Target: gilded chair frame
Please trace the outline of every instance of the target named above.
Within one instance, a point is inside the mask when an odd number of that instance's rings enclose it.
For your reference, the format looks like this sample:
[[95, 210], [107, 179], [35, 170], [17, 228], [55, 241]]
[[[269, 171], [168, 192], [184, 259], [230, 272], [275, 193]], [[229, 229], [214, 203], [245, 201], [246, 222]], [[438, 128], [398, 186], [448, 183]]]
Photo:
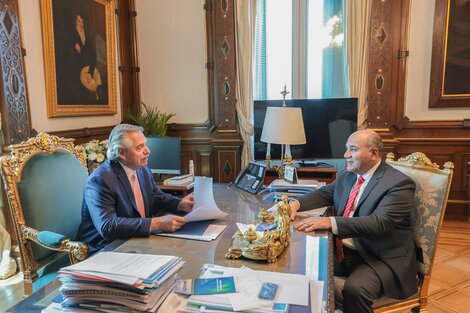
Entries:
[[391, 165], [395, 165], [422, 170], [447, 176], [447, 181], [445, 195], [443, 202], [439, 219], [437, 223], [436, 237], [432, 254], [430, 258], [429, 268], [426, 274], [418, 273], [418, 293], [407, 299], [401, 300], [388, 304], [378, 305], [374, 307], [374, 312], [380, 313], [387, 312], [393, 312], [402, 311], [406, 309], [411, 309], [415, 312], [427, 312], [426, 307], [428, 303], [428, 294], [432, 270], [440, 231], [445, 213], [453, 175], [454, 164], [451, 162], [445, 162], [443, 169], [440, 169], [438, 164], [434, 163], [424, 154], [420, 152], [416, 152], [396, 161], [393, 153], [388, 153], [387, 155], [386, 162]]
[[[386, 163], [393, 166], [411, 169], [416, 169], [421, 171], [443, 175], [446, 179], [446, 186], [438, 220], [434, 222], [436, 226], [436, 231], [434, 243], [434, 248], [428, 260], [429, 266], [426, 271], [424, 261], [422, 265], [423, 269], [420, 269], [417, 276], [418, 286], [418, 292], [407, 299], [401, 300], [393, 299], [383, 296], [375, 300], [373, 306], [374, 312], [378, 313], [391, 312], [402, 312], [405, 310], [411, 310], [414, 312], [427, 312], [426, 308], [428, 301], [428, 293], [433, 264], [436, 252], [436, 248], [440, 230], [445, 213], [448, 198], [452, 181], [454, 164], [451, 162], [446, 162], [441, 170], [437, 164], [432, 162], [426, 155], [420, 152], [417, 152], [395, 161], [394, 153], [387, 153]], [[337, 300], [342, 298], [341, 291], [345, 280], [344, 277], [335, 277], [335, 289], [336, 303], [338, 308], [342, 309], [342, 303]], [[427, 274], [421, 273], [427, 272]]]
[[4, 155], [0, 159], [2, 169], [1, 174], [3, 179], [10, 212], [17, 238], [21, 259], [22, 270], [24, 275], [25, 289], [25, 294], [32, 294], [32, 284], [38, 277], [38, 270], [56, 258], [56, 253], [38, 263], [34, 258], [31, 242], [50, 250], [68, 253], [69, 259], [72, 264], [76, 263], [86, 258], [88, 254], [88, 246], [82, 242], [78, 242], [67, 239], [61, 240], [59, 246], [50, 246], [42, 242], [37, 238], [40, 231], [26, 225], [19, 194], [18, 185], [21, 182], [23, 169], [29, 160], [37, 154], [44, 154], [51, 155], [57, 152], [66, 152], [72, 154], [77, 158], [87, 171], [86, 159], [84, 150], [82, 146], [73, 146], [74, 139], [70, 139], [62, 138], [44, 133], [40, 133], [36, 136], [24, 142], [9, 146], [10, 151], [10, 155]]
[[380, 313], [385, 312], [395, 312], [407, 309], [414, 309], [414, 311], [423, 312], [427, 312], [426, 307], [428, 303], [428, 294], [434, 260], [436, 252], [437, 243], [439, 239], [439, 235], [444, 217], [450, 190], [450, 186], [452, 181], [454, 165], [452, 162], [445, 162], [443, 169], [440, 169], [438, 164], [434, 163], [423, 153], [419, 152], [415, 152], [395, 162], [395, 155], [388, 152], [386, 162], [391, 165], [395, 165], [417, 169], [439, 174], [447, 175], [447, 180], [445, 196], [443, 201], [436, 232], [436, 237], [434, 245], [434, 249], [429, 261], [429, 268], [427, 274], [418, 273], [418, 293], [410, 298], [389, 304], [378, 305], [374, 308], [374, 312]]

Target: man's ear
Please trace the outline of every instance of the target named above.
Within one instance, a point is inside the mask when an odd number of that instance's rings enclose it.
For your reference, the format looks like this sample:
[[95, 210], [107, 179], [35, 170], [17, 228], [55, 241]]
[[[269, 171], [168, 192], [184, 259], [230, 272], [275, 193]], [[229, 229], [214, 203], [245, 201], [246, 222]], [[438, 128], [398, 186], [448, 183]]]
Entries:
[[381, 158], [380, 154], [379, 153], [378, 149], [374, 148], [370, 151], [372, 152], [372, 157], [375, 158]]
[[126, 161], [126, 157], [125, 150], [121, 148], [119, 148], [118, 151], [118, 155], [121, 160]]

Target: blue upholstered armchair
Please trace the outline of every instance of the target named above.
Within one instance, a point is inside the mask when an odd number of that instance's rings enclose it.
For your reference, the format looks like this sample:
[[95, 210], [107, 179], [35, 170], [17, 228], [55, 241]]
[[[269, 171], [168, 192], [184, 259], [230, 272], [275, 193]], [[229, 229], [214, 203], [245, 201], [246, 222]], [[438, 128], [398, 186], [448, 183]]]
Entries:
[[8, 200], [9, 208], [17, 237], [19, 250], [21, 255], [21, 268], [24, 274], [25, 294], [30, 294], [54, 278], [58, 268], [67, 264], [79, 262], [87, 257], [88, 249], [86, 244], [69, 240], [75, 237], [81, 218], [81, 205], [84, 185], [88, 175], [83, 147], [79, 146], [75, 147], [72, 139], [61, 138], [41, 133], [25, 142], [9, 146], [11, 153], [1, 157], [2, 175]]
[[[417, 278], [419, 288], [417, 293], [409, 298], [404, 300], [398, 300], [389, 298], [384, 296], [378, 299], [374, 303], [374, 312], [394, 312], [412, 309], [414, 311], [426, 311], [426, 307], [428, 300], [428, 291], [434, 259], [436, 252], [438, 236], [444, 216], [452, 179], [454, 166], [452, 162], [446, 162], [443, 169], [439, 169], [438, 165], [432, 162], [423, 153], [417, 152], [395, 161], [393, 153], [388, 153], [386, 162], [415, 181], [416, 185], [414, 204], [415, 209], [413, 218], [414, 222], [414, 231], [415, 241], [417, 245], [422, 252], [422, 259], [418, 263], [418, 274]], [[341, 292], [345, 280], [341, 277], [335, 277], [335, 298], [337, 305], [341, 306], [342, 300], [342, 296]]]

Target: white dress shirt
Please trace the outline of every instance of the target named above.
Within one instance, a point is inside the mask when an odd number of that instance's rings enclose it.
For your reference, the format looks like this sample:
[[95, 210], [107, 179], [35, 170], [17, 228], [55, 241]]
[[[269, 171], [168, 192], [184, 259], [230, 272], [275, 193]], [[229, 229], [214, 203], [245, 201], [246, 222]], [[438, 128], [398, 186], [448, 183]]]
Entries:
[[129, 182], [132, 188], [133, 184], [132, 179], [132, 175], [135, 174], [137, 179], [138, 179], [138, 177], [135, 170], [133, 170], [125, 165], [123, 163], [119, 162], [123, 168], [128, 178]]
[[[364, 177], [364, 182], [361, 186], [359, 190], [358, 194], [353, 205], [353, 208], [348, 216], [351, 217], [355, 214], [356, 207], [362, 195], [362, 194], [374, 173], [381, 163], [381, 161], [380, 160], [377, 164], [368, 171], [362, 175], [361, 175], [357, 175], [357, 179], [360, 176]], [[341, 241], [343, 241], [343, 245], [347, 247], [352, 249], [356, 249], [353, 241], [352, 238], [346, 238]], [[336, 221], [336, 217], [330, 217], [331, 221], [332, 229], [333, 234], [338, 234], [338, 231]]]

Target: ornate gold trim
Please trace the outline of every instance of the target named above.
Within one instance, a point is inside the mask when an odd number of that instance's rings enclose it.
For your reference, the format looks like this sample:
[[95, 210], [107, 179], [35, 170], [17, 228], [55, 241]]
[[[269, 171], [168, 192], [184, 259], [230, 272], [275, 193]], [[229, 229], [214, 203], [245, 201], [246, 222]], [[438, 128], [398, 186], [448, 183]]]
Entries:
[[82, 146], [74, 146], [74, 139], [68, 139], [55, 136], [40, 132], [37, 136], [21, 143], [9, 146], [10, 151], [10, 155], [4, 155], [0, 159], [2, 169], [1, 174], [3, 179], [11, 216], [18, 239], [18, 243], [22, 260], [25, 283], [25, 293], [32, 293], [31, 284], [37, 277], [37, 270], [51, 259], [45, 260], [40, 263], [36, 262], [33, 256], [31, 241], [47, 249], [69, 253], [69, 259], [72, 264], [82, 260], [86, 258], [88, 254], [88, 246], [84, 243], [67, 240], [63, 240], [58, 247], [54, 247], [48, 246], [38, 240], [38, 235], [39, 231], [26, 225], [21, 203], [20, 195], [18, 189], [18, 184], [21, 182], [23, 169], [29, 160], [37, 154], [46, 154], [51, 155], [60, 151], [69, 153], [73, 155], [78, 159], [85, 169], [87, 169], [85, 152]]
[[[454, 164], [449, 161], [444, 164], [443, 169], [440, 169], [438, 165], [430, 160], [423, 152], [416, 152], [401, 158], [397, 161], [394, 160], [395, 156], [392, 152], [387, 154], [386, 162], [392, 166], [397, 165], [397, 166], [413, 168], [438, 174], [443, 175], [447, 178], [445, 197], [437, 225], [438, 225], [436, 233], [436, 241], [435, 245], [437, 245], [437, 238], [439, 238], [440, 228], [444, 217], [450, 191], [453, 174]], [[428, 291], [430, 282], [430, 278], [432, 273], [433, 261], [432, 261], [427, 273], [419, 273], [419, 278], [421, 282], [418, 295], [413, 299], [402, 301], [398, 303], [387, 306], [387, 305], [374, 309], [374, 312], [396, 312], [399, 308], [400, 311], [408, 308], [419, 307], [421, 312], [425, 312], [428, 301]], [[434, 249], [431, 260], [434, 260], [437, 249]]]
[[262, 209], [259, 214], [259, 219], [253, 224], [256, 226], [263, 223], [276, 225], [273, 230], [265, 231], [261, 237], [258, 232], [251, 228], [243, 234], [239, 230], [232, 236], [232, 245], [225, 256], [228, 259], [236, 259], [242, 256], [250, 259], [259, 260], [266, 260], [270, 263], [277, 262], [277, 258], [289, 244], [290, 236], [290, 209], [287, 196], [282, 196], [282, 202], [277, 205], [277, 212], [275, 215]]

